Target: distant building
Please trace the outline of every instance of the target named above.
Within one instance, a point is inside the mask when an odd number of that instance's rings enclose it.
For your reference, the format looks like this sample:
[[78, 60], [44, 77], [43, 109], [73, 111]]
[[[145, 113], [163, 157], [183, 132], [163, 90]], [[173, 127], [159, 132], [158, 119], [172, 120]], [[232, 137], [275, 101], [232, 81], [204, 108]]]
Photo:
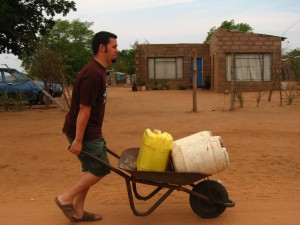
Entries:
[[233, 78], [240, 91], [248, 91], [267, 90], [273, 81], [278, 70], [281, 66], [281, 42], [286, 38], [275, 36], [244, 32], [231, 31], [220, 28], [212, 36], [210, 43], [194, 44], [185, 43], [181, 44], [146, 44], [138, 45], [136, 50], [135, 63], [136, 75], [141, 77], [145, 82], [148, 89], [160, 83], [167, 83], [171, 89], [176, 89], [182, 85], [188, 88], [192, 87], [193, 69], [193, 51], [196, 50], [197, 84], [198, 87], [206, 88], [216, 92], [222, 92], [230, 87]]

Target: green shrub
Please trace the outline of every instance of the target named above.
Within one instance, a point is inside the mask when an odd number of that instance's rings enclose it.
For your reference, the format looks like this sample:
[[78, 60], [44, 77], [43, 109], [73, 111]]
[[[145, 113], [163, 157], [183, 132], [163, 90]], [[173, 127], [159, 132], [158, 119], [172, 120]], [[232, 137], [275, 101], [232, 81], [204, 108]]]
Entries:
[[263, 95], [263, 92], [261, 90], [257, 93], [256, 98], [256, 107], [259, 107], [260, 102]]
[[236, 95], [237, 100], [238, 99], [240, 106], [240, 108], [243, 108], [244, 103], [244, 99], [243, 94], [242, 92], [237, 92]]
[[183, 83], [179, 83], [178, 88], [180, 90], [185, 90], [186, 88], [186, 87]]
[[17, 111], [22, 111], [24, 107], [25, 104], [27, 103], [23, 92], [21, 92], [17, 93], [17, 98], [15, 99], [9, 97], [7, 93], [7, 91], [5, 91], [1, 97], [0, 99], [1, 99], [2, 106], [5, 111], [8, 111], [10, 108]]
[[293, 86], [289, 88], [288, 88], [286, 92], [285, 93], [286, 97], [286, 101], [287, 105], [291, 105], [293, 101], [296, 96], [296, 94], [294, 86]]

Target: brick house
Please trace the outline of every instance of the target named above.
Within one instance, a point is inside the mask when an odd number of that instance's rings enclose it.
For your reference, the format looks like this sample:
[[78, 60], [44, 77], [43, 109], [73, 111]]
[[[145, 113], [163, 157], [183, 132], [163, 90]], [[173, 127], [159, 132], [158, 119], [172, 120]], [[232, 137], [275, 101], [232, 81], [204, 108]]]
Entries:
[[197, 86], [211, 89], [216, 92], [222, 92], [227, 89], [230, 89], [231, 84], [234, 80], [236, 88], [242, 91], [248, 91], [267, 90], [273, 82], [276, 72], [281, 65], [281, 43], [284, 38], [282, 37], [260, 34], [231, 31], [219, 28], [212, 37], [210, 43], [196, 44], [145, 44], [137, 46], [135, 58], [135, 64], [136, 74], [145, 82], [148, 89], [152, 88], [157, 84], [163, 84], [167, 83], [171, 89], [177, 89], [181, 84], [188, 88], [192, 87], [193, 67], [193, 51], [196, 51], [197, 79]]

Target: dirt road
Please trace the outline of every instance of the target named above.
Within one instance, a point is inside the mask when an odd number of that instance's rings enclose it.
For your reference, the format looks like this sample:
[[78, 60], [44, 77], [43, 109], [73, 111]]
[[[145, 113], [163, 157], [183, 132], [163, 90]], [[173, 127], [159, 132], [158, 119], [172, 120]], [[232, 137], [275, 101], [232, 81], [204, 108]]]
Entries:
[[[267, 92], [263, 97], [260, 107], [256, 107], [255, 93], [245, 93], [244, 108], [237, 108], [232, 112], [228, 110], [231, 96], [202, 91], [197, 92], [198, 113], [192, 113], [192, 90], [184, 90], [132, 92], [130, 88], [109, 88], [106, 113], [103, 130], [109, 147], [119, 153], [128, 148], [140, 146], [142, 135], [146, 128], [157, 129], [169, 132], [175, 140], [200, 131], [209, 130], [214, 134], [222, 137], [230, 158], [230, 165], [228, 169], [211, 177], [211, 179], [220, 180], [236, 204], [235, 208], [229, 208], [216, 219], [203, 219], [194, 214], [189, 205], [189, 196], [182, 192], [175, 192], [152, 214], [146, 217], [136, 217], [132, 213], [129, 205], [125, 183], [122, 177], [112, 173], [92, 188], [87, 200], [87, 210], [102, 214], [104, 220], [92, 224], [116, 224], [129, 225], [148, 224], [168, 224], [176, 225], [189, 224], [218, 225], [222, 224], [239, 225], [296, 225], [300, 223], [300, 96], [296, 98], [291, 106], [284, 105], [280, 108], [278, 93], [274, 93], [272, 102], [267, 102]], [[1, 188], [0, 197], [0, 225], [45, 225], [72, 224], [63, 215], [54, 203], [54, 197], [72, 185], [80, 172], [78, 160], [66, 150], [68, 144], [61, 130], [65, 113], [58, 108], [46, 109], [36, 108], [19, 112], [8, 112], [0, 111], [1, 134], [0, 139], [1, 152], [0, 161]], [[151, 202], [136, 202], [138, 209], [146, 209]], [[111, 163], [117, 167], [117, 161], [110, 156]], [[142, 186], [142, 191], [153, 190], [148, 186]]]

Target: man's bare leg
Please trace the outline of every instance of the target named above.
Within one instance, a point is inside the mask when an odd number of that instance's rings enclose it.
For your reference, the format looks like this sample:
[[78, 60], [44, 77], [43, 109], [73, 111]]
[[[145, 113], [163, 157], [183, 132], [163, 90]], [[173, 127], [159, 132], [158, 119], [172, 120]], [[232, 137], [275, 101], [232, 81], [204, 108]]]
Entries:
[[99, 177], [87, 172], [84, 173], [83, 172], [79, 179], [71, 189], [64, 193], [58, 196], [58, 200], [62, 205], [73, 204], [75, 211], [74, 218], [81, 218], [83, 215], [83, 211], [85, 199], [89, 189], [92, 186], [102, 179], [102, 177]]

